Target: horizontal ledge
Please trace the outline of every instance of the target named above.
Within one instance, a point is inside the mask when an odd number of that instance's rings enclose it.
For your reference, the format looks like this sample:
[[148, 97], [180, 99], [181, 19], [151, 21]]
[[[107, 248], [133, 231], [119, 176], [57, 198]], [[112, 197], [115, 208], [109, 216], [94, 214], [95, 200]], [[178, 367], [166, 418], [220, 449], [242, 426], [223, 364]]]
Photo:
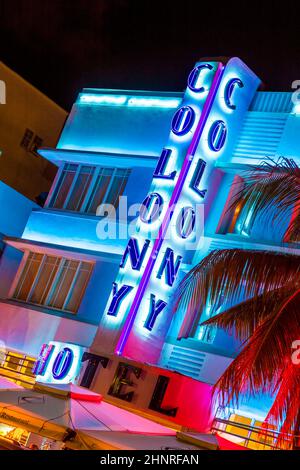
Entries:
[[154, 155], [121, 154], [104, 152], [80, 150], [76, 149], [57, 149], [44, 147], [38, 150], [38, 154], [55, 164], [58, 164], [62, 162], [69, 162], [83, 164], [101, 165], [119, 168], [130, 168], [134, 167], [155, 168], [157, 162], [158, 156]]
[[75, 260], [88, 261], [107, 261], [115, 263], [120, 263], [120, 255], [112, 253], [100, 252], [95, 251], [69, 247], [67, 246], [53, 244], [42, 242], [26, 239], [11, 237], [5, 237], [4, 240], [6, 244], [17, 249], [21, 251], [29, 250], [36, 253], [40, 253], [70, 258]]

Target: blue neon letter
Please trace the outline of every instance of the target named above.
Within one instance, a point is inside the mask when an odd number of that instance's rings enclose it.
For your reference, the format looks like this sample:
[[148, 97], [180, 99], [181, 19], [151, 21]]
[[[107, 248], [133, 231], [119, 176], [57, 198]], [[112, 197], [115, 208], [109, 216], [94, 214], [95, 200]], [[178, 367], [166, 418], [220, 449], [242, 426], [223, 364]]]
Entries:
[[234, 78], [230, 80], [229, 80], [225, 87], [224, 93], [224, 97], [225, 103], [227, 107], [233, 110], [236, 109], [236, 105], [232, 103], [231, 99], [232, 97], [233, 92], [236, 86], [236, 85], [240, 88], [242, 88], [244, 86], [242, 81], [238, 78]]
[[175, 178], [176, 172], [177, 171], [174, 171], [167, 175], [164, 174], [166, 168], [170, 157], [172, 153], [171, 149], [164, 148], [160, 156], [155, 170], [153, 174], [153, 178], [169, 179], [173, 180]]
[[163, 203], [163, 199], [160, 194], [156, 193], [150, 193], [144, 200], [141, 206], [140, 213], [139, 215], [142, 222], [150, 224], [157, 220], [161, 212], [161, 207]]
[[55, 360], [52, 369], [52, 373], [53, 377], [57, 380], [60, 380], [66, 377], [66, 376], [70, 370], [74, 359], [74, 354], [73, 352], [70, 348], [66, 347], [61, 351], [60, 351]]
[[220, 150], [223, 146], [225, 142], [227, 134], [227, 128], [225, 124], [222, 120], [218, 120], [213, 123], [209, 132], [208, 138], [208, 142], [210, 149], [216, 152]]
[[201, 64], [193, 69], [190, 73], [189, 75], [187, 84], [190, 89], [195, 92], [200, 93], [204, 92], [205, 88], [202, 86], [198, 87], [200, 75], [202, 70], [205, 69], [212, 70], [213, 66], [210, 64]]
[[199, 189], [199, 185], [203, 175], [206, 166], [206, 162], [204, 160], [200, 159], [197, 163], [196, 169], [193, 176], [190, 186], [196, 193], [200, 195], [203, 199], [207, 191], [207, 189], [201, 190]]
[[182, 256], [178, 255], [176, 259], [176, 262], [174, 262], [174, 253], [172, 249], [168, 247], [165, 253], [164, 258], [159, 269], [157, 276], [158, 279], [161, 279], [162, 275], [165, 270], [165, 279], [166, 283], [170, 286], [172, 286], [176, 278], [176, 276], [182, 260]]
[[43, 344], [37, 360], [34, 366], [33, 370], [33, 374], [38, 375], [44, 375], [46, 371], [47, 367], [54, 350], [54, 345]]
[[144, 245], [140, 253], [140, 251], [138, 245], [137, 239], [133, 238], [130, 238], [126, 248], [123, 255], [120, 265], [121, 268], [123, 268], [126, 262], [128, 256], [129, 254], [131, 265], [133, 270], [140, 270], [141, 266], [146, 254], [148, 247], [150, 243], [150, 240], [145, 240], [145, 241]]
[[173, 117], [171, 126], [172, 128], [173, 133], [179, 136], [185, 135], [189, 132], [193, 125], [195, 120], [195, 113], [193, 109], [189, 106], [183, 106], [177, 110]]
[[152, 330], [156, 320], [157, 316], [160, 314], [167, 304], [167, 303], [161, 300], [155, 301], [155, 295], [151, 293], [150, 300], [150, 307], [149, 314], [145, 323], [145, 328], [150, 331]]
[[110, 306], [109, 306], [107, 314], [113, 316], [117, 316], [118, 311], [120, 304], [123, 299], [133, 288], [132, 286], [126, 285], [122, 285], [122, 287], [118, 290], [117, 282], [116, 284], [114, 281], [113, 286], [113, 297]]
[[182, 237], [181, 238], [185, 239], [189, 237], [189, 235], [193, 232], [195, 225], [196, 216], [195, 211], [192, 206], [188, 206], [182, 208], [180, 213], [176, 222], [176, 228], [177, 234]]

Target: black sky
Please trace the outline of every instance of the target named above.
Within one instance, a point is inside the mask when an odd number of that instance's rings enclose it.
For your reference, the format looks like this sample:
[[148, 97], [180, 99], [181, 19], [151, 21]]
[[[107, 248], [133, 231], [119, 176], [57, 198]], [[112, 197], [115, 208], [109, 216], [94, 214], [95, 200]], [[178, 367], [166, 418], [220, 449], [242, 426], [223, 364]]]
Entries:
[[57, 102], [68, 110], [81, 88], [86, 87], [163, 90], [181, 90], [185, 88], [186, 76], [196, 60], [205, 56], [240, 56], [264, 81], [266, 90], [290, 90], [292, 80], [300, 79], [300, 19], [298, 2], [274, 2], [272, 6], [262, 1], [255, 3], [241, 0], [234, 2], [220, 2], [209, 0], [72, 0], [0, 0], [0, 59]]

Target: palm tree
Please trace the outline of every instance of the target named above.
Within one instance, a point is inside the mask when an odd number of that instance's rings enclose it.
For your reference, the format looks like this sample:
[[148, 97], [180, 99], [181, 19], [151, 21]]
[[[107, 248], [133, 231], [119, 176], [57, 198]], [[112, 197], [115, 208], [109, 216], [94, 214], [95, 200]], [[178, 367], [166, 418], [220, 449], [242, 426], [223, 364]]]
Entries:
[[[215, 325], [236, 336], [242, 343], [241, 351], [215, 385], [214, 395], [222, 405], [237, 404], [242, 394], [255, 395], [265, 391], [276, 397], [265, 421], [281, 429], [281, 439], [288, 435], [294, 444], [300, 434], [300, 366], [292, 362], [292, 345], [295, 340], [300, 340], [300, 256], [283, 252], [235, 249], [214, 250], [188, 273], [179, 286], [176, 308], [183, 308], [190, 319], [189, 326], [183, 334], [187, 337], [194, 326], [193, 322], [203, 311], [208, 302], [216, 311], [221, 295], [231, 307], [205, 321], [202, 325]], [[294, 213], [285, 237], [291, 242], [300, 241], [300, 169], [292, 159], [282, 158], [277, 162], [270, 160], [264, 162], [253, 170], [247, 170], [245, 174], [245, 187], [238, 192], [231, 207], [251, 207], [254, 219], [258, 214], [275, 225], [284, 219], [289, 220], [292, 208]]]

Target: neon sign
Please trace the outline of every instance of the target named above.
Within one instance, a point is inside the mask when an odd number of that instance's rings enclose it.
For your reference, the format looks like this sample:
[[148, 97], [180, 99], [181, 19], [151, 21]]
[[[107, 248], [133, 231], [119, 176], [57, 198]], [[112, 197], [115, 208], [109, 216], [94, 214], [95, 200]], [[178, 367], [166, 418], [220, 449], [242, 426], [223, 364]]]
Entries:
[[73, 382], [78, 374], [80, 369], [81, 359], [83, 355], [84, 349], [76, 345], [52, 341], [47, 344], [43, 344], [38, 358], [34, 366], [33, 373], [37, 376], [36, 379], [38, 382], [47, 383], [65, 384]]
[[172, 132], [177, 135], [179, 136], [187, 134], [187, 133], [192, 127], [194, 123], [195, 119], [195, 112], [192, 107], [188, 106], [183, 106], [177, 110], [173, 118], [172, 123]]
[[171, 123], [171, 129], [167, 145], [162, 151], [153, 174], [153, 180], [148, 194], [142, 203], [135, 235], [129, 240], [120, 265], [120, 270], [112, 291], [100, 329], [104, 331], [111, 328], [116, 330], [115, 352], [134, 359], [154, 362], [158, 360], [166, 333], [171, 320], [171, 310], [169, 306], [183, 263], [191, 257], [191, 250], [195, 251], [199, 245], [199, 228], [196, 221], [199, 216], [199, 208], [206, 204], [207, 195], [213, 184], [212, 175], [216, 158], [222, 158], [232, 150], [235, 135], [238, 128], [259, 83], [259, 79], [238, 59], [234, 57], [225, 65], [220, 62], [213, 62], [198, 63], [189, 75], [186, 90], [180, 108], [176, 110]]

